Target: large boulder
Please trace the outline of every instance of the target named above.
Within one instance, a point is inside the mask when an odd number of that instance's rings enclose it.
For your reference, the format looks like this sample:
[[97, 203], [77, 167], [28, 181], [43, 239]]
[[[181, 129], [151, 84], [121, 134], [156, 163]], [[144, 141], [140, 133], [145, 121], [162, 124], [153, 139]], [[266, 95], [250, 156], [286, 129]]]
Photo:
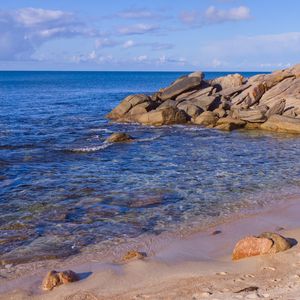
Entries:
[[279, 115], [272, 115], [265, 123], [261, 125], [261, 129], [265, 130], [281, 132], [290, 133], [300, 133], [300, 119], [293, 118], [285, 116]]
[[216, 124], [215, 128], [221, 130], [227, 131], [231, 131], [237, 129], [239, 129], [245, 127], [246, 123], [245, 121], [232, 118], [233, 117], [226, 117], [224, 118], [220, 118], [216, 123]]
[[198, 89], [186, 92], [181, 94], [176, 97], [176, 101], [181, 100], [192, 100], [198, 98], [202, 96], [208, 96], [212, 94], [214, 89], [212, 86], [208, 86], [208, 87]]
[[248, 236], [239, 241], [234, 248], [233, 252], [232, 257], [233, 260], [237, 260], [248, 257], [261, 255], [268, 254], [270, 251], [273, 245], [273, 241], [268, 238], [260, 238], [252, 236]]
[[187, 122], [190, 118], [189, 117], [184, 111], [177, 108], [171, 107], [167, 107], [169, 108], [162, 109], [158, 109], [137, 116], [136, 121], [144, 125], [150, 125], [157, 126], [175, 124], [183, 124]]
[[272, 104], [269, 109], [266, 113], [266, 117], [269, 118], [273, 115], [277, 114], [278, 115], [282, 115], [285, 109], [286, 101], [285, 99], [281, 99]]
[[136, 95], [131, 95], [127, 97], [116, 107], [107, 115], [107, 118], [111, 119], [116, 120], [120, 118], [125, 116], [131, 109], [137, 105], [145, 102], [149, 103], [150, 100], [151, 102], [151, 98], [149, 96], [141, 94], [134, 94]]
[[254, 109], [236, 109], [233, 114], [234, 116], [235, 117], [241, 120], [246, 121], [252, 123], [262, 123], [266, 121], [267, 119], [266, 115], [267, 109], [263, 109], [262, 107], [258, 107]]
[[242, 75], [238, 74], [231, 74], [229, 75], [217, 78], [211, 81], [211, 85], [213, 85], [219, 87], [219, 89], [223, 90], [226, 89], [236, 87], [243, 85], [244, 82], [245, 84], [245, 79]]
[[161, 94], [160, 97], [161, 100], [174, 99], [179, 95], [182, 93], [200, 86], [202, 79], [201, 77], [197, 77], [193, 76], [195, 77], [188, 77], [180, 78], [182, 79], [176, 81], [170, 86], [164, 89]]
[[242, 92], [251, 86], [250, 85], [249, 83], [248, 83], [237, 86], [229, 87], [220, 91], [219, 94], [225, 97], [232, 97], [230, 96], [236, 95]]
[[191, 117], [191, 118], [195, 118], [201, 114], [202, 112], [203, 114], [203, 109], [194, 104], [190, 101], [182, 101], [184, 102], [180, 102], [177, 106], [178, 109], [185, 111], [185, 113]]
[[212, 127], [215, 126], [218, 119], [215, 113], [210, 111], [205, 111], [200, 115], [194, 119], [193, 118], [193, 123], [199, 125], [208, 126]]
[[219, 106], [221, 102], [221, 98], [219, 95], [216, 95], [212, 96], [202, 96], [195, 98], [192, 100], [191, 101], [196, 105], [202, 109], [202, 110], [207, 111], [207, 110], [212, 111], [219, 107]]
[[236, 106], [238, 106], [242, 104], [244, 104], [244, 106], [249, 107], [258, 102], [264, 93], [265, 91], [265, 87], [263, 83], [255, 83], [254, 85], [249, 87], [246, 89], [240, 94], [235, 97], [232, 98], [232, 104]]

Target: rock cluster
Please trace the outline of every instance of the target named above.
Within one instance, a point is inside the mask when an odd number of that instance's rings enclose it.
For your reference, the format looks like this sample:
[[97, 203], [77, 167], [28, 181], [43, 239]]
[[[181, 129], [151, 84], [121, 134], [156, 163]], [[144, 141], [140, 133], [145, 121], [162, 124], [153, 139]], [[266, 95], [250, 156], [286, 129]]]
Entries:
[[42, 284], [42, 288], [45, 290], [51, 290], [55, 287], [77, 281], [79, 280], [79, 276], [76, 273], [71, 270], [70, 270], [59, 272], [53, 270], [49, 272], [44, 279]]
[[259, 237], [253, 236], [249, 236], [244, 238], [237, 243], [233, 251], [232, 258], [233, 260], [237, 260], [248, 257], [261, 255], [268, 254], [274, 254], [291, 248], [291, 243], [287, 239], [282, 236], [278, 234], [269, 232], [265, 232], [258, 236]]
[[175, 124], [196, 124], [212, 128], [229, 131], [240, 128], [253, 129], [261, 129], [281, 132], [300, 133], [300, 64], [290, 68], [268, 74], [262, 74], [247, 78], [239, 74], [233, 74], [211, 80], [205, 80], [203, 72], [196, 72], [179, 78], [169, 86], [161, 89], [152, 95], [137, 94], [128, 96], [106, 116], [110, 119], [119, 122], [135, 122], [145, 125], [152, 125], [157, 126]]

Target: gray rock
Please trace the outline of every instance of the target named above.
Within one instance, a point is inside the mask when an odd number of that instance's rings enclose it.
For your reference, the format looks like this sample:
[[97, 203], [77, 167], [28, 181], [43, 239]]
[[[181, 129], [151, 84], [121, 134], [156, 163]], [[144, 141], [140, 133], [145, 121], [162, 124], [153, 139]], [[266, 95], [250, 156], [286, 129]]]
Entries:
[[217, 95], [218, 96], [204, 96], [198, 97], [192, 100], [191, 101], [196, 105], [202, 109], [202, 110], [207, 111], [207, 110], [212, 111], [217, 108], [218, 108], [221, 102], [221, 97]]
[[241, 110], [243, 109], [238, 109], [234, 111], [234, 117], [236, 117], [239, 119], [252, 123], [262, 123], [266, 121], [267, 119], [265, 110], [264, 110], [260, 108], [257, 108], [253, 109], [249, 109]]
[[278, 114], [278, 115], [282, 115], [284, 111], [286, 103], [285, 99], [281, 99], [281, 100], [276, 101], [269, 109], [266, 113], [266, 117], [268, 118], [273, 115]]
[[135, 95], [131, 95], [127, 97], [115, 108], [107, 115], [107, 118], [116, 120], [124, 116], [128, 113], [130, 109], [137, 105], [147, 101], [151, 101], [151, 99], [149, 96], [141, 94], [137, 94]]
[[202, 79], [198, 77], [184, 77], [165, 89], [164, 90], [160, 96], [161, 100], [173, 99], [175, 98], [182, 93], [200, 86]]
[[185, 101], [181, 102], [177, 105], [178, 109], [185, 111], [187, 115], [188, 115], [192, 118], [194, 118], [203, 113], [203, 109], [202, 109], [194, 104], [190, 101]]
[[185, 93], [183, 93], [176, 97], [176, 101], [181, 100], [192, 100], [202, 96], [207, 96], [211, 95], [214, 88], [210, 86], [205, 88], [190, 91]]

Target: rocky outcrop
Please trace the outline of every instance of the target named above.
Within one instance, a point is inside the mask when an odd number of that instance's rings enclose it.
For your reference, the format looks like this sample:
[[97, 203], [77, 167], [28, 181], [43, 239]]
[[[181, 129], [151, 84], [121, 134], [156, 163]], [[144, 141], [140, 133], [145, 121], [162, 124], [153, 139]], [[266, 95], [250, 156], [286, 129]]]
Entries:
[[269, 254], [274, 254], [280, 252], [285, 251], [292, 247], [291, 243], [287, 239], [280, 235], [275, 233], [269, 232], [265, 232], [257, 237], [253, 236], [249, 236], [244, 238], [237, 243], [233, 251], [232, 258], [233, 260], [237, 260], [248, 257]]
[[[152, 95], [131, 95], [127, 97], [106, 116], [111, 120], [121, 122], [135, 122], [145, 125], [152, 125], [156, 126], [176, 124], [193, 124], [228, 131], [241, 128], [258, 130], [259, 129], [293, 133], [300, 133], [300, 64], [291, 68], [274, 72], [270, 74], [262, 74], [247, 78], [239, 74], [233, 74], [206, 81], [203, 72], [195, 72], [179, 78], [169, 86], [161, 89]], [[229, 117], [226, 121], [222, 119]]]
[[70, 270], [59, 272], [53, 270], [49, 272], [44, 279], [42, 284], [42, 288], [45, 290], [51, 290], [55, 287], [65, 284], [72, 283], [70, 282], [75, 282], [79, 280], [79, 276], [74, 272], [71, 270]]

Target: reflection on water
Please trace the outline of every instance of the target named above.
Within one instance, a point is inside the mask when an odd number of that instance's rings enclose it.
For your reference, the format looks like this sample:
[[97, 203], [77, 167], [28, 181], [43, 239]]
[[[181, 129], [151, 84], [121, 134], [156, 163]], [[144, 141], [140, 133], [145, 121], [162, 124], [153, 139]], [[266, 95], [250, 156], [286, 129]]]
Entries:
[[[144, 233], [158, 234], [164, 231], [204, 226], [241, 210], [266, 204], [282, 191], [287, 194], [300, 193], [300, 137], [257, 132], [241, 132], [225, 133], [193, 126], [181, 126], [154, 128], [133, 125], [109, 124], [103, 116], [128, 93], [153, 91], [169, 83], [182, 74], [174, 73], [46, 73], [0, 72], [0, 259], [8, 258], [27, 260], [67, 256], [76, 253], [88, 245], [118, 238], [137, 237]], [[105, 138], [113, 131], [125, 131], [136, 138], [136, 142], [120, 144], [105, 144]]]

